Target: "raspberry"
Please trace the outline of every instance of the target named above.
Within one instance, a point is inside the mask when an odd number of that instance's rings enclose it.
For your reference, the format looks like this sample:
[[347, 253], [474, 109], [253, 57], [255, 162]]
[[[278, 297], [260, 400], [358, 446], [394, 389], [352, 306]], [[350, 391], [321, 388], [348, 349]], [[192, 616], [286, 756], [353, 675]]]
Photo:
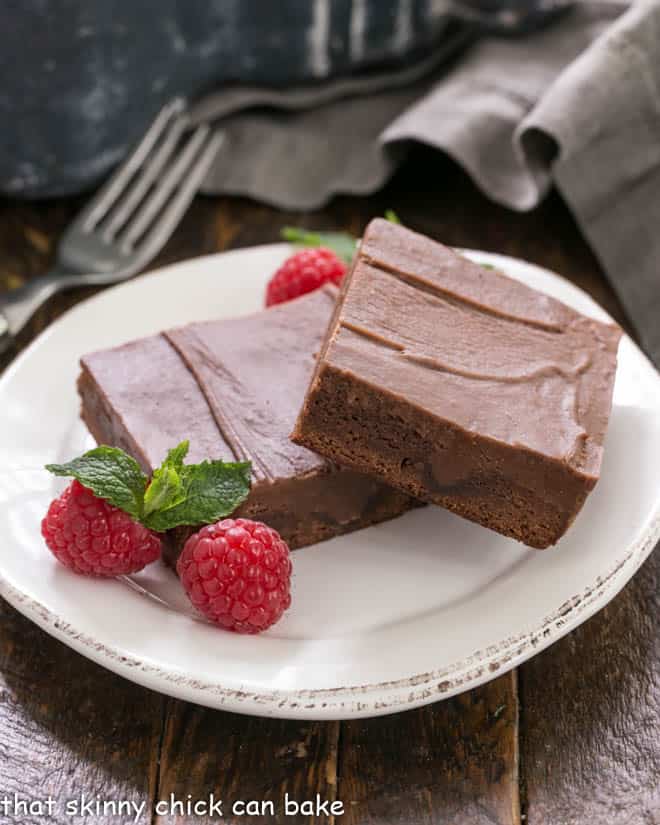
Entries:
[[79, 574], [110, 577], [136, 572], [159, 557], [161, 552], [161, 540], [159, 536], [134, 520], [126, 513], [94, 495], [75, 479], [61, 495], [51, 503], [41, 525], [41, 531], [48, 547], [61, 563]]
[[276, 531], [260, 522], [239, 518], [226, 519], [204, 527], [188, 539], [177, 563], [177, 572], [192, 603], [206, 617], [225, 628], [242, 633], [257, 633], [273, 625], [290, 605], [290, 583], [291, 565], [289, 548]]
[[268, 283], [266, 294], [266, 307], [293, 299], [316, 289], [326, 283], [330, 282], [338, 284], [346, 273], [347, 266], [337, 256], [334, 252], [326, 248], [319, 247], [304, 249], [289, 257], [275, 273]]

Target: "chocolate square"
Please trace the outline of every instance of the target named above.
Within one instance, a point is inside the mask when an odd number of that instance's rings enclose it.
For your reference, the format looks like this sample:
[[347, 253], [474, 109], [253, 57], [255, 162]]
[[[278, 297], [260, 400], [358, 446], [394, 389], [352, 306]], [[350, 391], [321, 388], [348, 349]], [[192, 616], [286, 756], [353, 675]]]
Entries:
[[446, 247], [405, 228], [377, 218], [367, 228], [351, 273], [347, 277], [292, 437], [295, 442], [359, 472], [364, 472], [409, 494], [447, 508], [467, 518], [534, 547], [543, 548], [557, 541], [570, 525], [598, 479], [615, 375], [620, 328], [584, 317], [563, 304], [496, 271], [481, 267]]

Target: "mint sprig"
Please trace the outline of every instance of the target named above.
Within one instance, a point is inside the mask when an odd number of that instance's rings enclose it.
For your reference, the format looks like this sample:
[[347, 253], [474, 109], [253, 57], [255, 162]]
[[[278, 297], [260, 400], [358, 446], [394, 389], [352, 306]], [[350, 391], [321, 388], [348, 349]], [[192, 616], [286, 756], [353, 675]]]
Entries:
[[[338, 257], [347, 263], [351, 264], [356, 251], [358, 239], [349, 233], [333, 231], [329, 232], [310, 230], [298, 227], [286, 226], [281, 231], [281, 238], [298, 247], [323, 247], [331, 249]], [[393, 210], [389, 209], [384, 212], [384, 217], [392, 223], [399, 224], [402, 222]]]
[[251, 462], [204, 461], [198, 464], [185, 464], [184, 460], [188, 452], [189, 442], [185, 441], [169, 451], [161, 465], [149, 480], [135, 460], [119, 448], [100, 446], [65, 464], [48, 464], [45, 468], [56, 475], [73, 477], [99, 497], [127, 513], [150, 529], [162, 532], [178, 526], [211, 523], [229, 515], [246, 499], [250, 489]]

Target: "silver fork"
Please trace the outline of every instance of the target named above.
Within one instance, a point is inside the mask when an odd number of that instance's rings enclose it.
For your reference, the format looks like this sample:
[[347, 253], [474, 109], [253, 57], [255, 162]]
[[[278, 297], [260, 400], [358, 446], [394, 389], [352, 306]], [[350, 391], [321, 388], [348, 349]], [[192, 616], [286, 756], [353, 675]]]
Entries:
[[205, 123], [191, 131], [185, 101], [177, 98], [162, 109], [135, 150], [70, 225], [59, 243], [55, 266], [46, 274], [30, 281], [24, 286], [0, 296], [0, 353], [4, 350], [40, 306], [56, 292], [83, 285], [107, 285], [129, 278], [147, 265], [161, 249], [177, 225], [204, 178], [222, 141], [222, 135]]

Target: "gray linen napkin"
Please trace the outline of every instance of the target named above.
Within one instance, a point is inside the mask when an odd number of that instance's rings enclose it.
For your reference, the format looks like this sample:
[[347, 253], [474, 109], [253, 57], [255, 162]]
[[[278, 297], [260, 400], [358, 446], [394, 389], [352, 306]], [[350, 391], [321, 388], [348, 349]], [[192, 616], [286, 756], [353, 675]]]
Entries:
[[235, 89], [216, 92], [201, 103], [198, 117], [218, 117], [227, 137], [206, 185], [206, 191], [245, 194], [285, 208], [304, 209], [316, 208], [336, 193], [368, 193], [383, 185], [414, 140], [442, 149], [463, 166], [489, 197], [519, 211], [534, 208], [553, 183], [558, 187], [607, 273], [650, 356], [660, 364], [660, 192], [660, 3], [646, 0], [630, 4], [613, 0], [581, 3], [554, 25], [521, 39], [482, 38], [447, 66], [447, 58], [465, 43], [465, 33], [458, 31], [431, 60], [402, 72], [331, 83], [320, 89], [294, 89], [276, 93], [257, 89]]

